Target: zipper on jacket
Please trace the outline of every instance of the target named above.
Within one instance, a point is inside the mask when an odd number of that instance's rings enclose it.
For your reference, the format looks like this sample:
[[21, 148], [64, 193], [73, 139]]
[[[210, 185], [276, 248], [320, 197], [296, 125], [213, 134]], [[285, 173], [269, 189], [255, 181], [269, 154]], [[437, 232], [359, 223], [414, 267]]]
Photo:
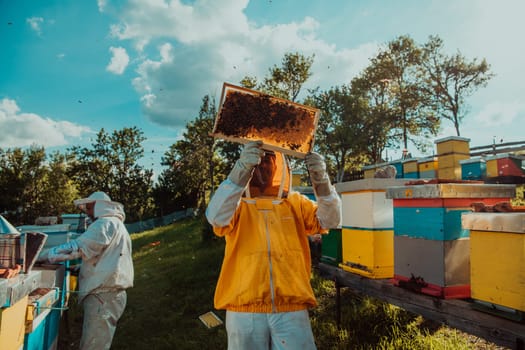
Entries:
[[275, 296], [274, 286], [273, 279], [273, 272], [271, 252], [270, 233], [268, 219], [268, 210], [264, 210], [266, 211], [263, 211], [264, 217], [265, 226], [265, 230], [267, 242], [267, 251], [269, 263], [269, 280], [271, 297], [272, 309], [272, 313], [276, 313]]

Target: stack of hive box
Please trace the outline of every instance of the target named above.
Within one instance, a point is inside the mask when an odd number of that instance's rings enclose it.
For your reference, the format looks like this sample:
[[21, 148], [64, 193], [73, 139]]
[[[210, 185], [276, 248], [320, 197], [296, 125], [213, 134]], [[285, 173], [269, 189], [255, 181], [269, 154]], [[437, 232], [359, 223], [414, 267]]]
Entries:
[[437, 150], [438, 164], [438, 179], [455, 180], [461, 180], [461, 168], [460, 161], [470, 158], [470, 149], [469, 145], [470, 139], [461, 137], [453, 136], [435, 140]]
[[515, 185], [456, 183], [434, 183], [391, 187], [387, 189], [386, 197], [393, 199], [394, 217], [394, 284], [426, 294], [444, 298], [470, 298], [469, 257], [470, 242], [468, 230], [461, 228], [461, 215], [466, 212], [470, 212], [474, 202], [489, 205], [508, 201], [515, 196]]
[[405, 179], [383, 178], [374, 178], [334, 184], [341, 196], [343, 217], [342, 222], [342, 261], [340, 265], [344, 270], [370, 278], [391, 278], [394, 272], [393, 223], [393, 213], [392, 200], [385, 197], [386, 190], [390, 186], [399, 186], [405, 183]]

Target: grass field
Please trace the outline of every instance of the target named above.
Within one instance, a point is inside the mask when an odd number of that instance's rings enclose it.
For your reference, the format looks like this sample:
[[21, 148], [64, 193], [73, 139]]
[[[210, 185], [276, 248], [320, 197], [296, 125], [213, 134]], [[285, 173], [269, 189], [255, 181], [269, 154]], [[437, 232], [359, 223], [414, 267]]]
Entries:
[[[226, 333], [223, 325], [209, 329], [198, 319], [201, 314], [212, 311], [224, 320], [225, 311], [213, 309], [213, 296], [215, 285], [220, 269], [224, 246], [223, 239], [214, 239], [203, 242], [202, 237], [204, 225], [201, 219], [187, 219], [171, 225], [132, 235], [135, 272], [135, 287], [128, 290], [128, 305], [123, 316], [119, 322], [112, 349], [148, 349], [152, 350], [169, 349], [226, 349]], [[335, 349], [503, 349], [480, 339], [423, 319], [394, 306], [369, 298], [356, 295], [346, 288], [342, 290], [342, 326], [338, 329], [335, 318], [335, 287], [333, 282], [320, 278], [313, 270], [312, 284], [320, 305], [311, 311], [311, 321], [318, 349], [322, 350]], [[70, 309], [62, 320], [58, 349], [77, 349], [80, 336], [81, 322], [81, 310], [73, 298], [70, 303]]]

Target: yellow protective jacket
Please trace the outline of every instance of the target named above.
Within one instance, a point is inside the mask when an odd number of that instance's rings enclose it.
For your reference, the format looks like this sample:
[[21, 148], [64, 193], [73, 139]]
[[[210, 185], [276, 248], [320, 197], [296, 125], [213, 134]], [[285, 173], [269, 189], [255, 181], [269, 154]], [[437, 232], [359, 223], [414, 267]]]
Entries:
[[[217, 236], [225, 237], [226, 243], [224, 258], [214, 297], [215, 308], [241, 312], [257, 312], [262, 313], [283, 312], [303, 310], [317, 305], [310, 282], [311, 264], [308, 236], [317, 233], [326, 233], [328, 228], [338, 226], [340, 219], [340, 200], [333, 186], [330, 196], [318, 198], [316, 203], [298, 192], [289, 192], [285, 198], [240, 198], [245, 190], [227, 179], [219, 187], [210, 202], [206, 212], [207, 219], [212, 225]], [[319, 217], [319, 212], [324, 213], [322, 221]], [[318, 210], [318, 205], [324, 209]]]

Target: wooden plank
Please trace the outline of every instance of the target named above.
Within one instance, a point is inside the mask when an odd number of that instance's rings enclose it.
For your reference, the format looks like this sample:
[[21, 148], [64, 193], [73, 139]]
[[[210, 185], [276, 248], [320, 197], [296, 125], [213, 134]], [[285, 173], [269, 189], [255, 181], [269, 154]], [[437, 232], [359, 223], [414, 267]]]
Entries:
[[451, 299], [443, 299], [421, 294], [395, 286], [387, 279], [370, 279], [345, 271], [340, 268], [322, 263], [319, 263], [319, 271], [321, 276], [335, 281], [337, 286], [348, 287], [361, 294], [376, 298], [422, 316], [427, 319], [439, 322], [462, 331], [485, 339], [499, 345], [514, 349], [525, 349], [525, 323], [516, 322], [479, 311], [473, 308], [473, 303], [467, 300]]

